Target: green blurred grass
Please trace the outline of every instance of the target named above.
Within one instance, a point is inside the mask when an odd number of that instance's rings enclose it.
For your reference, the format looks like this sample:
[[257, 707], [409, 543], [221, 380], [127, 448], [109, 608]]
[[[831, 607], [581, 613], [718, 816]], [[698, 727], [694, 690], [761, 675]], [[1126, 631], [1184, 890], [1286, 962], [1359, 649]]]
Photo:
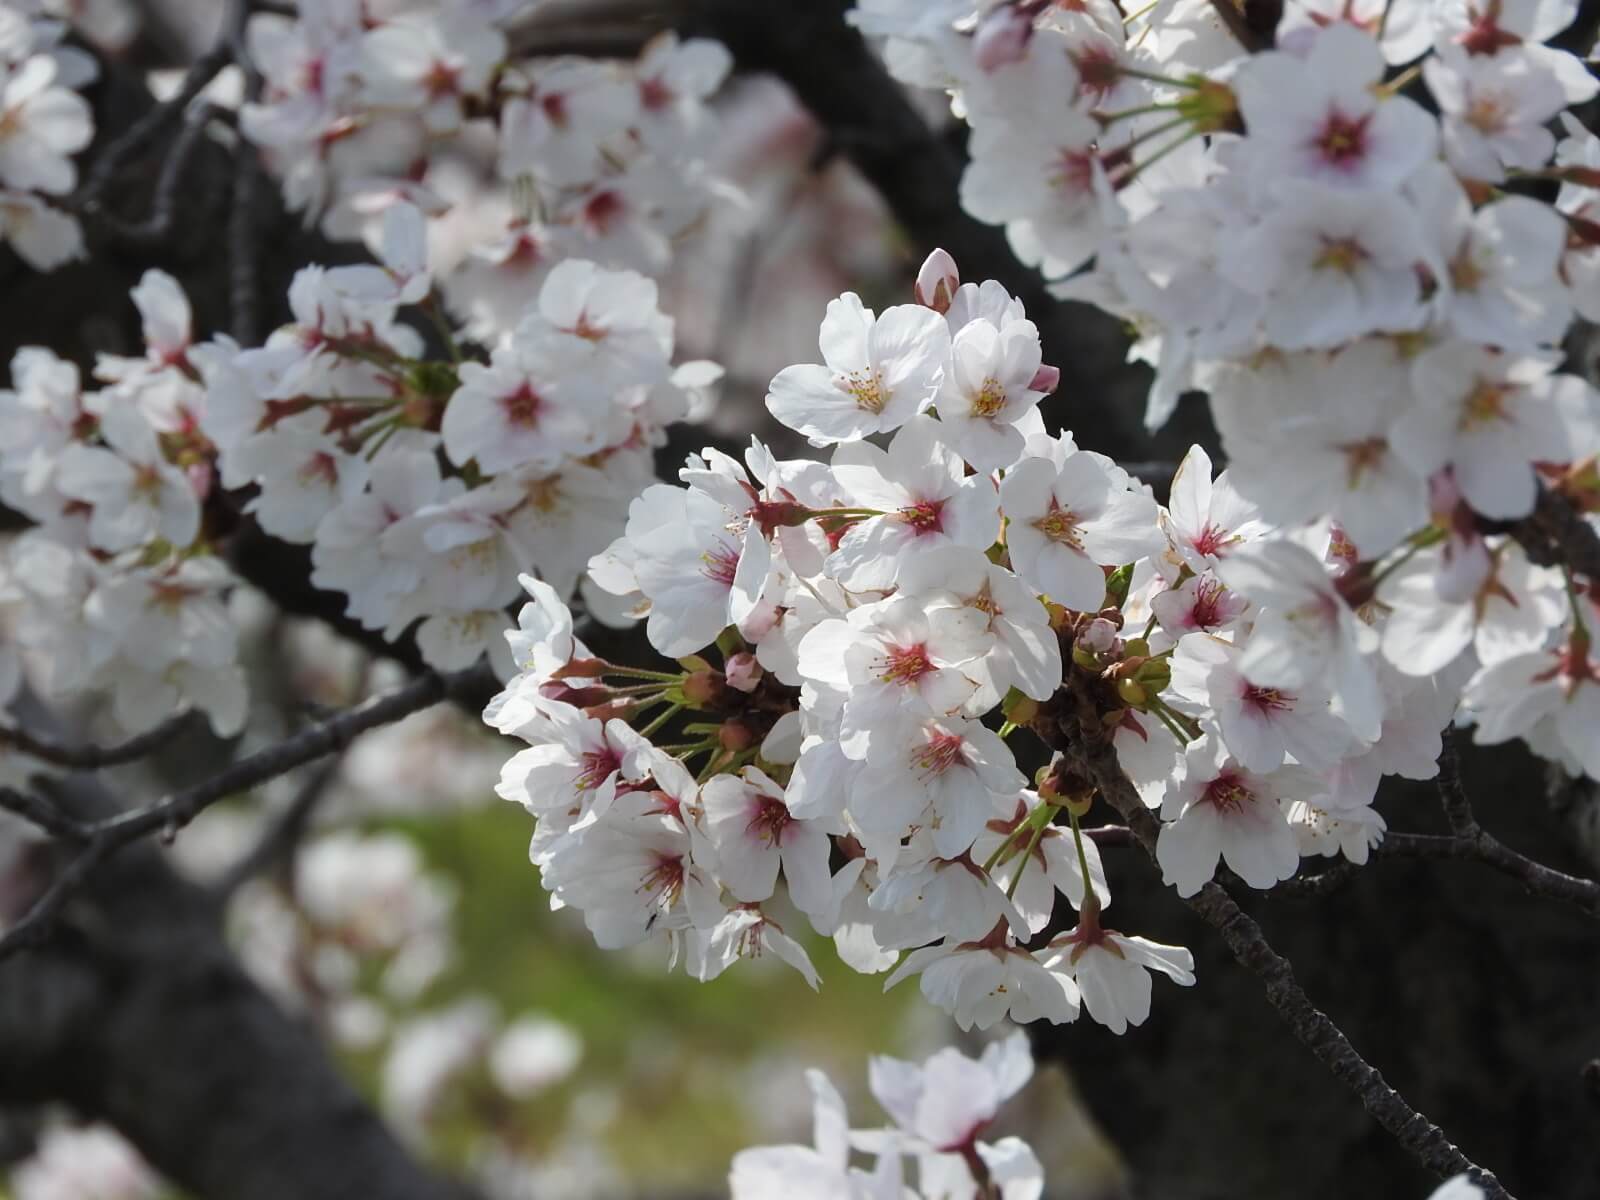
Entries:
[[[583, 1037], [584, 1055], [573, 1078], [515, 1114], [535, 1146], [547, 1145], [560, 1133], [573, 1098], [594, 1088], [615, 1092], [617, 1108], [601, 1139], [630, 1178], [649, 1182], [652, 1193], [720, 1186], [733, 1152], [784, 1133], [809, 1139], [809, 1096], [800, 1073], [804, 1065], [817, 1065], [846, 1080], [861, 1075], [868, 1054], [901, 1052], [907, 1043], [907, 1013], [919, 998], [913, 981], [884, 994], [882, 976], [862, 976], [839, 962], [830, 943], [790, 924], [787, 931], [803, 940], [823, 980], [815, 994], [798, 974], [774, 958], [738, 963], [716, 980], [703, 984], [667, 966], [664, 944], [655, 944], [627, 953], [596, 949], [578, 914], [550, 911], [548, 897], [526, 855], [533, 821], [516, 807], [498, 801], [487, 808], [398, 824], [416, 837], [431, 865], [458, 882], [456, 963], [427, 996], [436, 1005], [471, 992], [493, 998], [508, 1018], [532, 1010], [568, 1023]], [[471, 1141], [470, 1115], [462, 1114], [458, 1147]]]

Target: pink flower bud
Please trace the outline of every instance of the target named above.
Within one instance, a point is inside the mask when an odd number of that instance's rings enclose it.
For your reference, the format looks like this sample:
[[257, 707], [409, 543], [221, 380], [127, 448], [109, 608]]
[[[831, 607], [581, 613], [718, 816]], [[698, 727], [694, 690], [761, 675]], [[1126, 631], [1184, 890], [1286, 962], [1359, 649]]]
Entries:
[[1027, 46], [1033, 32], [1033, 18], [1012, 5], [1008, 4], [992, 10], [981, 19], [974, 33], [973, 46], [976, 65], [984, 72], [992, 72], [1003, 66], [1018, 62], [1025, 56]]
[[1078, 643], [1098, 654], [1104, 654], [1112, 649], [1117, 639], [1118, 629], [1111, 621], [1097, 617], [1086, 624], [1078, 636]]
[[1053, 393], [1059, 384], [1060, 380], [1060, 368], [1046, 364], [1040, 366], [1028, 386], [1030, 390], [1046, 393]]
[[729, 657], [725, 664], [725, 678], [729, 686], [745, 693], [753, 692], [758, 685], [763, 674], [762, 669], [752, 653], [742, 652]]
[[917, 303], [934, 310], [942, 315], [950, 308], [954, 294], [960, 285], [958, 269], [951, 255], [943, 249], [935, 249], [927, 258], [920, 268], [914, 286], [914, 297]]

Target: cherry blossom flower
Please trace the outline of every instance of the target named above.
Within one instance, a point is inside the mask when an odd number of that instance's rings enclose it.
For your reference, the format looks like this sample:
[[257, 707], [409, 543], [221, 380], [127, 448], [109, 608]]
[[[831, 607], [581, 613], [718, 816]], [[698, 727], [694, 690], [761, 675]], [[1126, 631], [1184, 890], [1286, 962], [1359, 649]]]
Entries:
[[1309, 796], [1313, 778], [1301, 768], [1283, 767], [1264, 775], [1246, 770], [1218, 737], [1206, 736], [1187, 747], [1184, 779], [1169, 792], [1161, 810], [1164, 823], [1157, 842], [1157, 857], [1165, 881], [1185, 897], [1195, 895], [1212, 877], [1219, 857], [1250, 886], [1264, 890], [1296, 874], [1300, 857], [1297, 844], [1280, 804]]
[[1375, 733], [1384, 711], [1369, 653], [1376, 648], [1380, 635], [1353, 612], [1320, 562], [1303, 548], [1285, 541], [1262, 541], [1239, 549], [1218, 567], [1223, 580], [1261, 608], [1238, 665], [1245, 677], [1259, 686], [1292, 688], [1322, 681], [1340, 699], [1340, 711], [1358, 737]]
[[1578, 377], [1551, 373], [1551, 363], [1541, 358], [1507, 356], [1473, 344], [1447, 344], [1421, 354], [1412, 371], [1418, 403], [1395, 424], [1393, 442], [1415, 469], [1430, 473], [1448, 465], [1467, 503], [1484, 515], [1502, 518], [1522, 517], [1532, 510], [1538, 488], [1532, 464], [1542, 461], [1562, 461], [1571, 442], [1559, 405], [1567, 398], [1585, 395], [1588, 386]]
[[919, 305], [897, 305], [877, 315], [852, 292], [830, 302], [821, 330], [819, 342], [825, 364], [788, 366], [773, 379], [767, 398], [767, 407], [780, 422], [806, 435], [815, 446], [853, 440], [899, 427], [929, 403], [950, 349], [950, 333], [942, 316]]
[[1346, 752], [1353, 739], [1347, 725], [1331, 710], [1326, 693], [1314, 680], [1298, 690], [1262, 687], [1250, 682], [1239, 669], [1243, 651], [1213, 636], [1198, 636], [1181, 639], [1171, 660], [1173, 703], [1191, 714], [1206, 713], [1216, 721], [1222, 741], [1242, 766], [1260, 774], [1278, 769], [1290, 754], [1300, 764], [1314, 769], [1330, 766]]
[[1157, 527], [1155, 503], [1146, 496], [1117, 488], [1097, 459], [1084, 453], [1073, 453], [1060, 465], [1037, 456], [1025, 458], [1005, 476], [1000, 489], [1001, 505], [1007, 517], [1007, 542], [1015, 571], [1032, 586], [1068, 608], [1094, 612], [1100, 608], [1105, 592], [1104, 566], [1116, 566], [1152, 554], [1164, 542]]
[[716, 853], [716, 875], [737, 900], [747, 904], [767, 900], [774, 893], [780, 862], [791, 900], [804, 912], [821, 912], [827, 907], [831, 891], [828, 863], [830, 848], [829, 833], [843, 831], [825, 821], [797, 819], [786, 804], [783, 789], [756, 767], [745, 767], [739, 776], [717, 775], [702, 788], [700, 800], [706, 834]]
[[1193, 956], [1188, 950], [1100, 928], [1097, 920], [1081, 922], [1076, 928], [1052, 940], [1049, 949], [1055, 953], [1043, 960], [1047, 969], [1060, 971], [1072, 978], [1078, 988], [1083, 1006], [1092, 1018], [1120, 1035], [1131, 1025], [1141, 1025], [1149, 1017], [1152, 991], [1150, 971], [1161, 972], [1182, 987], [1194, 985]]
[[1075, 1020], [1079, 1011], [1079, 992], [1073, 981], [1045, 969], [1035, 957], [1014, 945], [1002, 924], [982, 942], [944, 943], [909, 953], [886, 981], [885, 990], [911, 975], [921, 975], [921, 992], [928, 1000], [952, 1015], [961, 1029], [987, 1029], [1006, 1015], [1020, 1024], [1042, 1019], [1058, 1024]]
[[1437, 128], [1422, 108], [1407, 98], [1381, 95], [1376, 88], [1384, 72], [1383, 56], [1375, 39], [1348, 23], [1331, 24], [1317, 35], [1304, 59], [1283, 52], [1257, 54], [1241, 70], [1235, 86], [1256, 171], [1264, 178], [1297, 177], [1339, 189], [1393, 189], [1432, 154], [1437, 143]]
[[199, 532], [200, 508], [193, 486], [179, 469], [167, 461], [151, 425], [132, 405], [110, 406], [100, 417], [99, 432], [107, 446], [72, 445], [62, 450], [55, 482], [63, 494], [93, 506], [89, 527], [90, 540], [101, 549], [116, 552], [139, 546], [159, 537], [177, 548], [187, 547]]

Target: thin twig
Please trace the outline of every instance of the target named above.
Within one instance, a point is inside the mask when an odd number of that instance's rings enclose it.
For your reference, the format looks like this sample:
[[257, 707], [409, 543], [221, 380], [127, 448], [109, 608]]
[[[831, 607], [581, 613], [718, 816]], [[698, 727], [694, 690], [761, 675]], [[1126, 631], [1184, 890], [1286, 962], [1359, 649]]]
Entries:
[[[1438, 1127], [1417, 1111], [1359, 1053], [1336, 1024], [1312, 1003], [1295, 979], [1290, 963], [1271, 948], [1259, 926], [1216, 883], [1209, 883], [1184, 902], [1219, 933], [1236, 959], [1260, 979], [1270, 1003], [1293, 1033], [1333, 1075], [1353, 1091], [1373, 1118], [1424, 1166], [1442, 1177], [1466, 1172], [1492, 1200], [1510, 1200], [1510, 1195], [1492, 1173], [1469, 1160]], [[1160, 826], [1129, 783], [1109, 747], [1071, 746], [1065, 748], [1079, 760], [1077, 764], [1124, 819], [1140, 844], [1153, 859]]]
[[1582, 512], [1561, 493], [1542, 487], [1532, 514], [1510, 525], [1509, 532], [1521, 545], [1533, 563], [1543, 566], [1566, 566], [1594, 581], [1600, 582], [1600, 535]]
[[[228, 228], [230, 328], [235, 339], [244, 347], [256, 346], [261, 340], [259, 309], [260, 297], [256, 212], [257, 196], [262, 174], [259, 151], [241, 132], [236, 141], [231, 208]], [[250, 8], [249, 0], [233, 0], [225, 17], [222, 37], [231, 48], [232, 56], [245, 75], [244, 98], [247, 103], [259, 100], [264, 84], [262, 73], [250, 59], [245, 41], [245, 26]]]
[[149, 145], [183, 114], [188, 106], [232, 59], [232, 50], [227, 36], [222, 36], [191, 65], [177, 94], [153, 107], [101, 151], [88, 172], [84, 185], [70, 199], [68, 207], [80, 213], [93, 214], [99, 210], [99, 199], [125, 161]]
[[92, 770], [129, 763], [145, 757], [164, 746], [193, 724], [196, 714], [191, 710], [176, 714], [151, 730], [110, 746], [72, 745], [60, 743], [18, 727], [0, 727], [0, 743], [49, 764], [72, 770]]
[[1388, 833], [1376, 851], [1382, 856], [1477, 861], [1517, 879], [1529, 893], [1569, 903], [1593, 917], [1600, 917], [1600, 882], [1567, 874], [1533, 860], [1509, 848], [1481, 829], [1475, 836]]
[[212, 886], [212, 893], [223, 902], [250, 880], [276, 867], [280, 862], [291, 861], [295, 850], [302, 840], [317, 807], [326, 796], [339, 771], [339, 762], [335, 760], [318, 765], [293, 800], [268, 827], [251, 849], [230, 866]]
[[79, 890], [100, 863], [128, 845], [154, 832], [170, 837], [213, 803], [251, 788], [348, 745], [360, 732], [396, 721], [460, 692], [470, 692], [483, 686], [482, 667], [448, 676], [428, 672], [389, 694], [369, 700], [242, 759], [207, 780], [170, 795], [153, 804], [82, 825], [70, 837], [82, 845], [27, 913], [0, 936], [0, 960], [47, 937], [54, 918], [68, 899]]
[[149, 216], [142, 221], [129, 222], [97, 206], [93, 215], [115, 235], [123, 240], [148, 244], [162, 241], [171, 234], [175, 221], [179, 190], [189, 163], [202, 140], [207, 126], [217, 112], [211, 105], [200, 105], [189, 113], [182, 128], [164, 157]]

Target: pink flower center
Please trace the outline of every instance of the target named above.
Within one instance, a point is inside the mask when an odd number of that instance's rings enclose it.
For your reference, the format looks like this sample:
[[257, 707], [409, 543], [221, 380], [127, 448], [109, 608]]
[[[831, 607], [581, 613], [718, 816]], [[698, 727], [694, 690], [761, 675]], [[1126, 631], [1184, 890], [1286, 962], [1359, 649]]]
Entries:
[[541, 397], [528, 382], [524, 382], [513, 392], [500, 398], [500, 405], [507, 422], [514, 426], [531, 429], [538, 425], [540, 413], [544, 403]]
[[1226, 590], [1219, 580], [1203, 579], [1196, 583], [1193, 602], [1190, 612], [1190, 621], [1196, 627], [1202, 629], [1214, 628], [1222, 624], [1226, 618], [1222, 604], [1222, 598], [1226, 594]]
[[683, 857], [657, 853], [655, 857], [655, 865], [643, 875], [637, 891], [656, 896], [661, 907], [668, 908], [675, 904], [683, 889], [685, 873]]
[[724, 586], [733, 586], [739, 560], [739, 553], [737, 549], [724, 543], [720, 543], [712, 549], [702, 553], [702, 575]]
[[1260, 716], [1268, 716], [1276, 712], [1293, 711], [1295, 700], [1293, 695], [1274, 688], [1265, 688], [1247, 684], [1242, 690], [1241, 701], [1243, 706], [1255, 709]]
[[1061, 508], [1053, 496], [1046, 514], [1032, 522], [1034, 528], [1052, 542], [1065, 545], [1077, 550], [1083, 549], [1079, 530], [1079, 521], [1071, 510]]
[[586, 224], [595, 232], [604, 235], [626, 213], [626, 205], [620, 194], [614, 189], [607, 189], [596, 193], [587, 200], [583, 208], [583, 217]]
[[562, 127], [567, 124], [568, 116], [565, 96], [561, 93], [553, 92], [545, 95], [540, 99], [539, 104], [547, 119], [555, 126]]
[[1210, 804], [1219, 811], [1236, 813], [1242, 810], [1245, 805], [1253, 803], [1256, 797], [1237, 775], [1231, 772], [1225, 772], [1207, 784], [1201, 798], [1202, 802]]
[[780, 846], [785, 830], [793, 820], [786, 806], [779, 800], [769, 797], [762, 797], [758, 802], [746, 826], [746, 833], [765, 846]]
[[966, 766], [965, 742], [958, 734], [936, 732], [927, 744], [914, 752], [912, 762], [924, 779], [941, 775], [957, 765]]
[[880, 681], [910, 686], [936, 669], [929, 658], [925, 644], [919, 643], [909, 646], [887, 646], [881, 662]]
[[943, 532], [942, 525], [942, 511], [945, 503], [942, 499], [932, 501], [920, 501], [909, 507], [899, 510], [900, 518], [918, 534]]
[[318, 452], [305, 462], [298, 473], [298, 477], [302, 483], [309, 485], [317, 485], [332, 487], [338, 482], [338, 465], [332, 454], [325, 452]]
[[1354, 170], [1368, 154], [1368, 128], [1371, 118], [1370, 114], [1357, 118], [1348, 118], [1334, 109], [1328, 115], [1314, 142], [1315, 147], [1325, 162], [1340, 169]]
[[640, 81], [639, 92], [641, 107], [647, 111], [656, 112], [666, 108], [674, 98], [674, 94], [663, 80], [657, 76]]
[[1203, 555], [1217, 555], [1227, 546], [1237, 539], [1228, 531], [1220, 528], [1208, 521], [1199, 534], [1191, 540], [1191, 545], [1196, 552]]
[[611, 747], [607, 746], [600, 749], [586, 752], [579, 757], [580, 769], [575, 779], [575, 783], [580, 791], [592, 791], [597, 789], [621, 767], [621, 758]]

